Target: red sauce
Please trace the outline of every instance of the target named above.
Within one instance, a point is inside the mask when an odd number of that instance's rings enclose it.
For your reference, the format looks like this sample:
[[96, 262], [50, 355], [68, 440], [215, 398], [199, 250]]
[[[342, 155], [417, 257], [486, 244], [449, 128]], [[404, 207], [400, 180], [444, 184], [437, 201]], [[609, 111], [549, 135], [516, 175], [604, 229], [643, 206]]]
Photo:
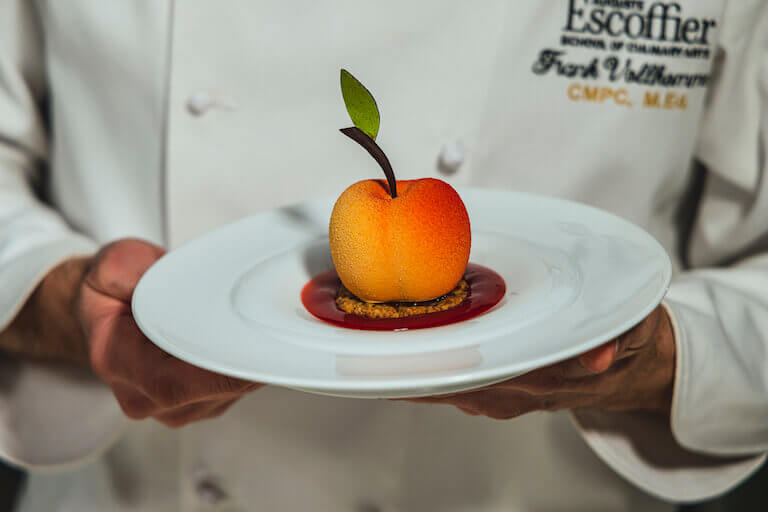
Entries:
[[315, 276], [302, 288], [301, 299], [306, 309], [316, 317], [332, 324], [347, 328], [365, 330], [395, 330], [428, 328], [460, 322], [480, 315], [498, 303], [505, 294], [506, 288], [503, 278], [491, 269], [470, 262], [464, 276], [469, 286], [469, 295], [461, 304], [449, 310], [403, 318], [381, 319], [374, 319], [345, 313], [337, 307], [335, 300], [341, 283], [335, 270], [331, 270]]

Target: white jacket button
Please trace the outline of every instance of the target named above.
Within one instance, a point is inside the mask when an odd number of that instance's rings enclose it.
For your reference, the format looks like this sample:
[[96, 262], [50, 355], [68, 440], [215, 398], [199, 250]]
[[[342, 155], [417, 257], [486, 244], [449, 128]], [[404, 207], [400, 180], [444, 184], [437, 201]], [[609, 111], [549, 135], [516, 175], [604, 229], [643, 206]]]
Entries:
[[211, 96], [207, 92], [202, 91], [191, 94], [187, 101], [186, 106], [189, 113], [195, 116], [200, 116], [210, 109], [213, 103]]
[[447, 141], [442, 147], [438, 159], [437, 166], [440, 173], [444, 175], [451, 175], [457, 172], [465, 159], [465, 151], [459, 140]]

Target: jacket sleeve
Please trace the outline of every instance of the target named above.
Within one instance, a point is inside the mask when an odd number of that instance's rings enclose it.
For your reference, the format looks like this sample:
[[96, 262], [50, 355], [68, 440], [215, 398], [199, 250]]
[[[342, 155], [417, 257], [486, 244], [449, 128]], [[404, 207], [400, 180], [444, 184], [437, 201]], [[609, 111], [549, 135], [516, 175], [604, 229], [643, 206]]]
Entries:
[[612, 467], [648, 491], [673, 501], [697, 500], [719, 494], [742, 480], [762, 464], [768, 445], [768, 2], [753, 0], [728, 3], [716, 64], [696, 151], [705, 179], [695, 218], [686, 246], [691, 269], [676, 276], [664, 301], [675, 331], [677, 362], [671, 421], [641, 416], [587, 412], [575, 414], [586, 440]]
[[[62, 217], [38, 199], [35, 189], [47, 157], [48, 143], [44, 119], [45, 75], [41, 33], [33, 2], [22, 0], [0, 0], [0, 330], [6, 328], [46, 272], [68, 257], [93, 253], [96, 243], [71, 229]], [[107, 389], [92, 378], [69, 368], [0, 358], [0, 457], [17, 464], [32, 467], [65, 464], [87, 456], [114, 436], [122, 421], [119, 410]]]

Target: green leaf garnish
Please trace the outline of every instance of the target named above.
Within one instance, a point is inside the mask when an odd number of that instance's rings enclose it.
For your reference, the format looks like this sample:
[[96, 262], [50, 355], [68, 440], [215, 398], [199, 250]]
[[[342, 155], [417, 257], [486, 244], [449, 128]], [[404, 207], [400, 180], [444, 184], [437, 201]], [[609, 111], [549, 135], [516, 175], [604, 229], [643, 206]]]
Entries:
[[354, 125], [362, 131], [372, 139], [375, 140], [377, 135], [380, 123], [380, 115], [375, 100], [369, 91], [352, 75], [344, 69], [341, 69], [341, 74], [340, 79], [342, 94], [347, 111]]

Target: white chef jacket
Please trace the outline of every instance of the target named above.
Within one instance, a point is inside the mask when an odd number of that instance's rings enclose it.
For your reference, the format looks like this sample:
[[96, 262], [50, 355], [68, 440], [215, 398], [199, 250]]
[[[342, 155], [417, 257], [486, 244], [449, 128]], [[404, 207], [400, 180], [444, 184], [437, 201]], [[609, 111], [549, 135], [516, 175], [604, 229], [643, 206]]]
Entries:
[[8, 324], [45, 272], [69, 256], [92, 253], [101, 243], [131, 235], [172, 247], [218, 226], [254, 212], [321, 195], [335, 196], [355, 180], [380, 176], [371, 158], [336, 131], [349, 124], [338, 90], [338, 68], [349, 68], [374, 91], [383, 114], [379, 141], [401, 179], [435, 175], [452, 183], [506, 188], [574, 199], [614, 212], [651, 231], [672, 254], [677, 272], [665, 301], [676, 331], [677, 365], [671, 419], [636, 413], [584, 412], [528, 415], [508, 422], [471, 417], [444, 406], [321, 397], [269, 386], [248, 396], [221, 418], [171, 431], [151, 421], [127, 422], [107, 388], [90, 375], [50, 364], [3, 360], [0, 382], [0, 452], [6, 460], [33, 469], [21, 506], [23, 511], [308, 510], [528, 511], [545, 510], [670, 510], [666, 502], [702, 499], [729, 489], [761, 465], [768, 443], [768, 258], [761, 253], [768, 235], [768, 184], [764, 178], [768, 129], [768, 3], [760, 0], [598, 1], [489, 0], [485, 2], [398, 1], [378, 2], [145, 0], [101, 2], [0, 0], [0, 327]]

